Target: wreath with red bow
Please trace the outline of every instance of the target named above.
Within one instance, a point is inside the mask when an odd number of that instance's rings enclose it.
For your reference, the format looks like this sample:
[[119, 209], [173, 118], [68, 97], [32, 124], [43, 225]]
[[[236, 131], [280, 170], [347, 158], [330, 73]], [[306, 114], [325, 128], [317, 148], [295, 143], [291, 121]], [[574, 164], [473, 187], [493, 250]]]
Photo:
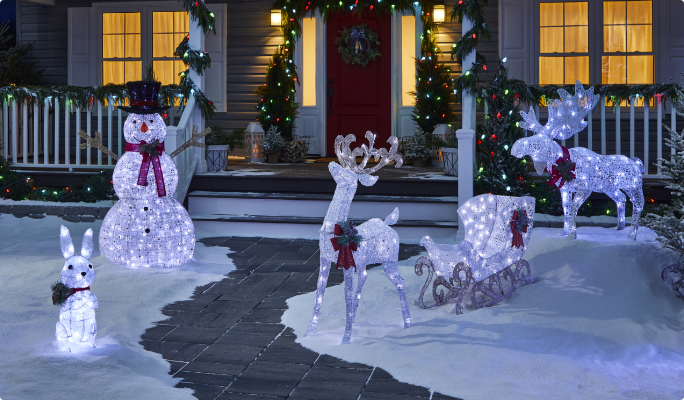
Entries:
[[526, 233], [529, 225], [529, 219], [526, 213], [526, 210], [522, 208], [519, 208], [513, 211], [512, 218], [510, 225], [511, 231], [513, 235], [511, 247], [524, 247], [523, 238], [523, 233]]
[[360, 65], [364, 67], [374, 60], [382, 55], [379, 49], [380, 42], [378, 40], [378, 35], [374, 30], [367, 28], [367, 24], [363, 24], [355, 25], [348, 28], [344, 27], [340, 32], [340, 36], [335, 39], [338, 46], [338, 52], [341, 53], [342, 59], [345, 63]]
[[331, 242], [335, 251], [339, 251], [336, 266], [338, 269], [342, 267], [346, 270], [352, 266], [356, 268], [355, 261], [353, 257], [353, 251], [358, 251], [358, 245], [362, 242], [362, 237], [354, 227], [352, 221], [346, 220], [335, 225], [334, 233], [337, 237], [331, 239]]
[[551, 179], [547, 182], [552, 188], [559, 181], [558, 189], [562, 188], [564, 184], [574, 179], [575, 179], [575, 163], [571, 161], [569, 151], [566, 147], [562, 146], [561, 147], [563, 154], [560, 158], [556, 160], [555, 164], [550, 172], [551, 174]]

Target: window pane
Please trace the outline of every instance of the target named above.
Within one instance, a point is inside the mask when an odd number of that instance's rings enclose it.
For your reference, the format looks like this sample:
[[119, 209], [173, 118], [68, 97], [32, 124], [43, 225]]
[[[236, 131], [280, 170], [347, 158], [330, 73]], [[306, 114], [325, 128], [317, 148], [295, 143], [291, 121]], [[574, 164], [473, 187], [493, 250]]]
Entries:
[[103, 58], [124, 58], [124, 35], [103, 35]]
[[565, 25], [588, 25], [588, 2], [565, 2]]
[[415, 91], [415, 82], [416, 66], [415, 66], [416, 46], [415, 16], [412, 15], [402, 16], [401, 24], [402, 23], [402, 83], [402, 106], [414, 106], [415, 100], [408, 92]]
[[142, 80], [142, 61], [125, 61], [125, 82], [134, 81], [138, 81]]
[[175, 61], [174, 62], [174, 81], [176, 84], [180, 84], [180, 82], [181, 78], [179, 74], [185, 71], [189, 68], [182, 62], [183, 61], [177, 60]]
[[627, 1], [627, 24], [652, 24], [652, 1]]
[[583, 56], [581, 57], [565, 57], [565, 84], [574, 84], [576, 80], [586, 84], [589, 83], [589, 56]]
[[173, 12], [153, 12], [153, 33], [173, 33]]
[[140, 58], [141, 54], [140, 43], [140, 34], [135, 34], [131, 35], [125, 35], [125, 57], [130, 58]]
[[539, 57], [539, 82], [541, 85], [550, 84], [564, 84], [563, 73], [564, 69], [563, 64], [563, 57]]
[[125, 29], [124, 20], [124, 13], [103, 13], [103, 34], [109, 34], [124, 33]]
[[563, 53], [563, 27], [556, 27], [554, 28], [540, 28], [540, 53]]
[[540, 26], [563, 26], [563, 3], [540, 3]]
[[303, 56], [302, 75], [303, 96], [302, 101], [303, 106], [316, 106], [316, 20], [313, 18], [303, 18], [302, 23], [302, 52]]
[[174, 32], [189, 32], [189, 18], [187, 12], [174, 12]]
[[626, 58], [625, 56], [602, 56], [602, 84], [627, 84]]
[[603, 52], [626, 52], [626, 25], [618, 26], [604, 26], [603, 31], [604, 41]]
[[627, 52], [652, 52], [652, 25], [627, 25]]
[[113, 84], [121, 84], [125, 83], [124, 76], [124, 61], [103, 61], [102, 66], [102, 84], [105, 85], [112, 83]]
[[627, 56], [627, 84], [653, 84], [654, 66], [653, 56]]
[[140, 13], [125, 13], [126, 26], [125, 33], [141, 33]]
[[174, 78], [174, 61], [153, 61], [153, 67], [156, 78], [163, 84], [161, 85], [167, 85], [171, 84], [176, 83]]
[[588, 53], [588, 26], [580, 26], [576, 27], [565, 27], [565, 52], [568, 53]]
[[180, 42], [174, 44], [174, 34], [153, 34], [153, 57], [173, 57], [173, 53], [175, 49]]
[[603, 14], [604, 12], [603, 21], [604, 25], [617, 24], [626, 24], [626, 6], [625, 1], [603, 1]]

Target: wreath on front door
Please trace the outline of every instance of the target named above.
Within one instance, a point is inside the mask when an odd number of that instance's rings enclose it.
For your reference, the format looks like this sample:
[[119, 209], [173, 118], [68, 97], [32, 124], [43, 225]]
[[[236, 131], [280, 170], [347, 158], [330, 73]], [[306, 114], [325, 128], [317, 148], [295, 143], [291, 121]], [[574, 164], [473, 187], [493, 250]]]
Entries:
[[355, 25], [348, 28], [344, 27], [340, 32], [340, 36], [336, 40], [338, 47], [338, 52], [341, 53], [343, 61], [348, 64], [366, 66], [378, 57], [382, 55], [378, 49], [380, 44], [377, 33], [374, 30], [367, 28], [367, 24], [363, 24]]

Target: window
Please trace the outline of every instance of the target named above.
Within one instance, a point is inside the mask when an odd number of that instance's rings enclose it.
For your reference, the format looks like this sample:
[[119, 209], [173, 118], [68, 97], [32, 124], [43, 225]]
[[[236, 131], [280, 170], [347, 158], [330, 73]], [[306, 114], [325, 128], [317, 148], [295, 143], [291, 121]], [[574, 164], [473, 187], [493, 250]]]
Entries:
[[589, 82], [589, 63], [588, 2], [556, 2], [552, 3], [540, 3], [540, 29], [539, 84], [572, 84], [578, 79], [582, 82]]
[[180, 83], [180, 73], [187, 69], [184, 63], [179, 59], [173, 55], [178, 45], [188, 34], [189, 29], [188, 24], [188, 16], [187, 12], [153, 12], [153, 69], [156, 77], [163, 85]]
[[140, 13], [102, 13], [102, 84], [123, 84], [128, 81], [140, 80], [142, 76], [141, 41], [141, 22]]
[[652, 1], [603, 1], [603, 54], [601, 59], [602, 84], [654, 84], [654, 65], [653, 46]]
[[303, 87], [302, 93], [303, 97], [302, 106], [316, 106], [316, 18], [302, 18], [302, 54], [303, 58], [301, 79]]
[[415, 60], [416, 52], [416, 35], [415, 16], [411, 15], [403, 15], [401, 21], [402, 68], [401, 72], [402, 76], [402, 106], [411, 106], [415, 105], [415, 98], [408, 93], [416, 90], [416, 64]]

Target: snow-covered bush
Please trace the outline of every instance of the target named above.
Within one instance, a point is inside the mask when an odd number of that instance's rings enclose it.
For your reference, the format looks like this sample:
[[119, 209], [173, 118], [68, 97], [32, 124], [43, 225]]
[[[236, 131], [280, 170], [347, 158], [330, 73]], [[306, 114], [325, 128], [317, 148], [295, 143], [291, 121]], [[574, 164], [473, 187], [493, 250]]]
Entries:
[[285, 142], [283, 138], [275, 125], [272, 125], [265, 134], [262, 144], [262, 148], [264, 152], [273, 152], [278, 151], [285, 146]]
[[429, 133], [424, 132], [421, 128], [417, 130], [414, 135], [413, 138], [409, 139], [404, 152], [405, 156], [410, 159], [426, 157], [432, 155], [428, 146], [428, 142], [430, 138], [428, 137]]

